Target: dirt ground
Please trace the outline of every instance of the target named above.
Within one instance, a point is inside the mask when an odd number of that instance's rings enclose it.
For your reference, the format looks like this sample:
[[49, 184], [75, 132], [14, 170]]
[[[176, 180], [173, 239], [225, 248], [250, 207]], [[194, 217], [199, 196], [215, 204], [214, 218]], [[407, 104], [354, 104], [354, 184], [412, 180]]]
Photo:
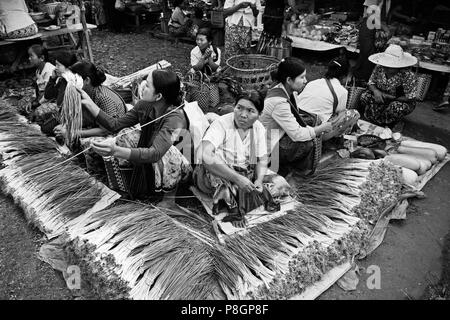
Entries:
[[[428, 195], [427, 199], [412, 202], [406, 221], [391, 224], [384, 242], [373, 254], [359, 264], [362, 268], [360, 282], [357, 291], [346, 293], [335, 285], [319, 298], [323, 299], [405, 299], [438, 298], [445, 295], [442, 291], [450, 282], [450, 260], [449, 253], [450, 237], [444, 238], [450, 227], [450, 200], [448, 196], [448, 186], [450, 182], [450, 167], [448, 164], [427, 186], [424, 191]], [[74, 299], [60, 274], [37, 258], [37, 253], [43, 241], [43, 235], [27, 224], [22, 211], [8, 198], [0, 193], [0, 299]], [[152, 38], [147, 32], [115, 34], [107, 31], [94, 31], [92, 39], [95, 63], [101, 66], [110, 74], [117, 76], [127, 75], [144, 68], [161, 60], [166, 60], [183, 73], [188, 70], [191, 45], [181, 43], [176, 46], [166, 41]], [[321, 55], [307, 54], [303, 52], [296, 52], [308, 65], [307, 78], [311, 80], [318, 78], [325, 68], [326, 63], [335, 53]], [[369, 275], [363, 271], [372, 265], [380, 266], [382, 281], [381, 290], [369, 290], [365, 284]], [[442, 282], [439, 283], [442, 269]]]

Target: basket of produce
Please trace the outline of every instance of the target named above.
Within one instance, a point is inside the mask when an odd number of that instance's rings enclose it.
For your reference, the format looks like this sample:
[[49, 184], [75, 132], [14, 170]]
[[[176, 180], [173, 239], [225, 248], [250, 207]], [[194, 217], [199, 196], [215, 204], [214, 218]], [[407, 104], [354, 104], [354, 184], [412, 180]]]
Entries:
[[41, 5], [40, 8], [41, 11], [48, 14], [51, 17], [56, 15], [56, 11], [57, 7], [62, 3], [60, 2], [54, 2], [50, 3], [46, 3]]
[[362, 147], [367, 148], [386, 149], [386, 141], [375, 135], [366, 134], [358, 137], [357, 141], [358, 145]]
[[226, 63], [229, 68], [228, 71], [232, 77], [238, 81], [245, 89], [250, 89], [263, 84], [267, 84], [272, 81], [270, 76], [271, 72], [276, 70], [280, 61], [275, 57], [264, 55], [250, 54], [248, 55], [240, 55], [229, 58]]

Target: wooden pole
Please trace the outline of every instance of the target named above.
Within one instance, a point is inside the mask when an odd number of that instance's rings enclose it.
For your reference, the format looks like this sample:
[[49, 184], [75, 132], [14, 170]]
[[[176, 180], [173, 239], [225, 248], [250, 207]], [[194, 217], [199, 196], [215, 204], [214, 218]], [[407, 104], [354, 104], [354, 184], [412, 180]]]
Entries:
[[[90, 44], [90, 37], [89, 32], [87, 26], [85, 14], [86, 9], [85, 8], [84, 1], [80, 0], [80, 17], [83, 29], [84, 38], [86, 47], [85, 52], [87, 47], [88, 60], [89, 58], [90, 62], [94, 63], [94, 61], [92, 51]], [[85, 57], [86, 59], [86, 54]]]

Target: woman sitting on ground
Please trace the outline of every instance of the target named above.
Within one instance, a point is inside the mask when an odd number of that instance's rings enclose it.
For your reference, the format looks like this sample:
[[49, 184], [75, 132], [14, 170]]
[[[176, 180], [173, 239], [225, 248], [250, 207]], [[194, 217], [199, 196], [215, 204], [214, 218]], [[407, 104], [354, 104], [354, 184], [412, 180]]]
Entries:
[[44, 94], [46, 86], [49, 80], [55, 69], [55, 67], [52, 63], [48, 62], [48, 52], [41, 44], [36, 44], [31, 46], [28, 50], [30, 64], [36, 67], [36, 78], [35, 82], [36, 90], [36, 98], [33, 103], [33, 107], [37, 107], [41, 104], [45, 102]]
[[160, 205], [171, 207], [175, 206], [175, 194], [179, 183], [190, 173], [191, 169], [188, 161], [174, 145], [183, 130], [187, 128], [187, 119], [183, 109], [179, 107], [181, 101], [180, 80], [174, 72], [166, 70], [155, 70], [148, 75], [143, 93], [143, 97], [136, 106], [120, 118], [114, 118], [108, 115], [95, 104], [86, 92], [82, 92], [82, 106], [91, 113], [97, 123], [112, 132], [119, 132], [121, 129], [141, 124], [141, 134], [137, 148], [121, 147], [116, 145], [115, 140], [108, 140], [100, 142], [93, 142], [92, 146], [94, 151], [105, 157], [111, 156], [127, 160], [133, 163], [133, 173], [130, 185], [130, 192], [133, 196], [143, 198], [150, 197], [160, 190], [167, 195]]
[[[264, 128], [258, 119], [263, 107], [263, 100], [259, 92], [253, 90], [240, 94], [237, 98], [234, 112], [222, 116], [213, 122], [204, 135], [202, 145], [202, 163], [196, 167], [194, 174], [194, 184], [204, 193], [212, 197], [214, 204], [213, 210], [215, 215], [223, 210], [231, 214], [237, 214], [239, 202], [239, 191], [250, 193], [256, 191], [263, 192], [263, 183], [271, 183], [275, 186], [269, 191], [274, 196], [283, 196], [287, 193], [289, 186], [285, 180], [272, 172], [268, 173], [267, 162], [266, 133]], [[224, 204], [224, 208], [220, 208], [220, 204]]]
[[187, 36], [190, 29], [192, 25], [192, 20], [184, 14], [182, 8], [184, 4], [184, 0], [174, 0], [173, 5], [175, 8], [171, 16], [169, 23], [169, 33], [177, 37]]
[[337, 137], [353, 127], [359, 118], [359, 113], [355, 110], [346, 110], [348, 95], [348, 91], [343, 85], [347, 80], [349, 68], [348, 62], [342, 58], [338, 58], [332, 60], [329, 64], [324, 78], [319, 79], [309, 82], [298, 96], [296, 100], [298, 106], [303, 110], [318, 116], [322, 123], [329, 122], [332, 118], [333, 122], [339, 122], [338, 126], [340, 130], [335, 130], [323, 136], [323, 140], [328, 140], [333, 137]]
[[69, 68], [72, 65], [78, 61], [75, 55], [68, 51], [62, 51], [55, 53], [55, 68], [47, 83], [44, 92], [44, 97], [45, 101], [33, 112], [31, 119], [40, 125], [43, 132], [51, 135], [59, 120], [59, 115], [58, 115], [64, 96], [66, 86], [69, 81], [78, 88], [81, 89], [83, 85], [83, 81], [81, 77], [72, 73]]
[[[124, 115], [127, 111], [125, 103], [119, 94], [118, 94], [111, 89], [101, 84], [106, 80], [106, 76], [104, 72], [91, 63], [86, 61], [82, 61], [75, 64], [69, 68], [72, 72], [81, 76], [83, 80], [83, 85], [82, 89], [86, 92], [97, 106], [108, 115], [114, 118], [118, 118]], [[85, 138], [95, 136], [104, 136], [109, 133], [106, 129], [98, 127], [91, 115], [87, 112], [83, 112], [83, 129], [80, 135], [81, 138]], [[59, 125], [55, 130], [56, 135], [65, 135], [65, 130]]]
[[381, 126], [389, 126], [393, 127], [414, 110], [416, 105], [417, 85], [414, 73], [408, 69], [417, 63], [417, 59], [408, 53], [404, 53], [402, 48], [397, 45], [390, 45], [385, 52], [376, 54], [369, 57], [370, 62], [377, 64], [368, 83], [368, 90], [362, 93], [360, 100], [360, 107], [364, 112], [364, 116], [368, 121]]
[[208, 75], [209, 75], [220, 70], [221, 58], [221, 50], [218, 48], [212, 45], [212, 38], [211, 33], [209, 29], [204, 28], [199, 30], [196, 37], [196, 41], [197, 45], [191, 52], [191, 60], [192, 72], [199, 71]]
[[[268, 132], [267, 147], [271, 156], [272, 168], [281, 169], [280, 174], [285, 176], [289, 171], [290, 167], [294, 167], [300, 171], [310, 170], [312, 166], [311, 161], [314, 154], [314, 144], [313, 140], [332, 130], [332, 126], [330, 122], [319, 124], [317, 116], [307, 114], [298, 109], [293, 93], [302, 91], [306, 83], [306, 70], [302, 61], [298, 58], [290, 57], [282, 60], [278, 67], [278, 69], [271, 77], [279, 83], [269, 90], [264, 102], [264, 109], [261, 115], [260, 120]], [[310, 121], [303, 116], [307, 116]]]

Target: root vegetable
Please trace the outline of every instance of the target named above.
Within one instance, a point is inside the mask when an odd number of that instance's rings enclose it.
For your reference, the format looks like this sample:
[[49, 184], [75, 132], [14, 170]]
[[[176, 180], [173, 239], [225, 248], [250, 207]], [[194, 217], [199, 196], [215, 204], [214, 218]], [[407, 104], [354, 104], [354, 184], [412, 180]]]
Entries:
[[445, 157], [447, 153], [447, 149], [441, 145], [431, 143], [427, 143], [418, 141], [413, 141], [409, 140], [407, 141], [403, 141], [401, 142], [401, 146], [407, 147], [420, 148], [426, 148], [433, 149], [437, 154], [439, 162], [440, 161], [444, 160]]
[[432, 165], [431, 161], [422, 157], [416, 157], [417, 160], [421, 162], [421, 163], [424, 167], [426, 171], [427, 171], [431, 169]]
[[388, 155], [386, 151], [382, 150], [381, 150], [375, 149], [377, 150], [373, 150], [373, 152], [376, 158], [379, 159], [386, 157]]
[[430, 160], [432, 164], [436, 163], [438, 160], [438, 156], [435, 150], [428, 148], [421, 148], [413, 147], [399, 146], [398, 150], [397, 151], [398, 153], [403, 154], [411, 155], [411, 156], [424, 158]]
[[384, 158], [393, 164], [404, 168], [407, 168], [414, 171], [419, 171], [420, 169], [420, 162], [416, 160], [413, 156], [409, 155], [401, 154], [392, 154]]
[[414, 171], [407, 168], [402, 168], [402, 174], [403, 182], [406, 184], [410, 185], [414, 185], [416, 182], [418, 178], [418, 176]]

